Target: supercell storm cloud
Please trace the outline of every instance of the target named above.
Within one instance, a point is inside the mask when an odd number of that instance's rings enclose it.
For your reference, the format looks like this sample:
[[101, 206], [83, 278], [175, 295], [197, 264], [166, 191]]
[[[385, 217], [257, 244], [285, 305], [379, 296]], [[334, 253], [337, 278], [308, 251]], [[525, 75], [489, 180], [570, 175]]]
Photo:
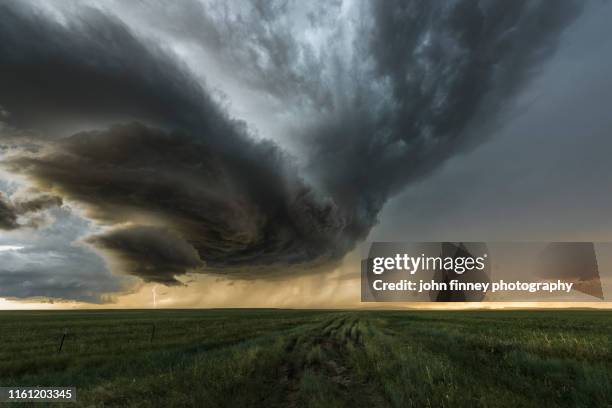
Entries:
[[[0, 97], [4, 172], [24, 178], [31, 190], [26, 200], [15, 193], [0, 195], [0, 228], [7, 230], [33, 227], [17, 217], [72, 203], [84, 209], [85, 217], [102, 228], [83, 239], [107, 255], [118, 269], [152, 282], [176, 284], [175, 276], [191, 271], [262, 277], [277, 270], [287, 273], [338, 260], [367, 236], [386, 201], [411, 183], [422, 179], [447, 159], [473, 147], [486, 138], [508, 100], [524, 87], [554, 50], [563, 31], [581, 14], [582, 1], [456, 1], [384, 1], [329, 5], [340, 17], [332, 18], [315, 5], [268, 2], [225, 6], [182, 2], [192, 12], [183, 14], [155, 2], [142, 13], [154, 24], [166, 14], [178, 13], [185, 23], [170, 27], [159, 24], [157, 35], [132, 27], [134, 11], [126, 10], [126, 21], [100, 4], [42, 8], [23, 2], [3, 2], [0, 6]], [[208, 84], [206, 65], [196, 72], [172, 43], [177, 40], [203, 50], [250, 92], [287, 106], [293, 146], [284, 146], [281, 137], [270, 138], [246, 120], [233, 114], [221, 96], [224, 88]], [[298, 11], [326, 40], [307, 38], [285, 24]]]

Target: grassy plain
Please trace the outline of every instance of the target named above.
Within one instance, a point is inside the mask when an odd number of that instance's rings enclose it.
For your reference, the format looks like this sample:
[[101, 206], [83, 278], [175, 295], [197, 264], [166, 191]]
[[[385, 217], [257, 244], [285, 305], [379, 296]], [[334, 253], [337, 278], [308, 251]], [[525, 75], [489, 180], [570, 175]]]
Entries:
[[[77, 401], [64, 406], [203, 407], [480, 407], [612, 407], [612, 313], [598, 311], [370, 312], [265, 310], [134, 310], [128, 311], [56, 311], [0, 312], [0, 386], [77, 386]], [[65, 332], [64, 345], [58, 349]]]

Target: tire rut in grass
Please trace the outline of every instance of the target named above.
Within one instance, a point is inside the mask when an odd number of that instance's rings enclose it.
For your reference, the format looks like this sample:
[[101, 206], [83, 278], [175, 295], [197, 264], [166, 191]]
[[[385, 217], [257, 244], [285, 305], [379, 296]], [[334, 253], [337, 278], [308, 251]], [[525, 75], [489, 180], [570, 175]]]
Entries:
[[311, 400], [309, 404], [308, 377], [316, 378], [327, 385], [327, 391], [334, 395], [329, 396], [345, 403], [354, 403], [363, 398], [361, 381], [354, 376], [349, 357], [350, 353], [361, 352], [363, 337], [358, 318], [338, 317], [304, 333], [288, 340], [285, 349], [286, 354], [283, 364], [280, 369], [281, 381], [286, 391], [285, 407], [297, 407], [307, 405], [317, 405]]

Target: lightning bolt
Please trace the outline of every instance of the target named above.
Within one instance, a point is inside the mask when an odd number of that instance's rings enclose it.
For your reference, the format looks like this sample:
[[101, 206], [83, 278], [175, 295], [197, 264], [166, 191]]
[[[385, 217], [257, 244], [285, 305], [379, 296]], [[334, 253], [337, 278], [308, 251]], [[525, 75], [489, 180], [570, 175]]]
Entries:
[[157, 285], [155, 285], [152, 289], [153, 301], [153, 305], [155, 309], [157, 307], [156, 292]]

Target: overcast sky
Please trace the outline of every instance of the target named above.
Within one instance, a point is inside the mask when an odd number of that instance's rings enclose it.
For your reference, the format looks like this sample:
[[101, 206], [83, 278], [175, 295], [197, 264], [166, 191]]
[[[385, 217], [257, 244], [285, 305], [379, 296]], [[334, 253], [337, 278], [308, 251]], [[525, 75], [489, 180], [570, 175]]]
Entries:
[[608, 2], [549, 1], [331, 2], [185, 2], [4, 2], [0, 7], [0, 193], [0, 297], [20, 299], [49, 298], [56, 300], [148, 306], [154, 289], [163, 305], [299, 305], [308, 306], [351, 305], [358, 299], [359, 249], [369, 241], [612, 240], [609, 106], [612, 101], [612, 37], [609, 26], [612, 8]]

